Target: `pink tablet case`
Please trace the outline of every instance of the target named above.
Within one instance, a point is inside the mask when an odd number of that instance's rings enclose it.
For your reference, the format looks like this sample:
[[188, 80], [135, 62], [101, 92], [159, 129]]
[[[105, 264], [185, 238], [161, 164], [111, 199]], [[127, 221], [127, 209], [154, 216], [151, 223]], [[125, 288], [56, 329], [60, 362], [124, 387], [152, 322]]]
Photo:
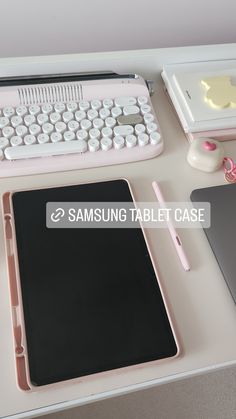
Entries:
[[[20, 280], [19, 267], [15, 231], [14, 218], [11, 197], [12, 199], [12, 192], [8, 192], [4, 194], [2, 202], [3, 206], [5, 240], [8, 271], [12, 314], [12, 320], [14, 340], [14, 345], [16, 368], [16, 372], [18, 385], [21, 390], [37, 390], [44, 387], [35, 387], [32, 383], [30, 379], [25, 328], [22, 298]], [[175, 329], [173, 323], [161, 285], [153, 260], [152, 252], [146, 240], [145, 232], [143, 231], [146, 243], [152, 262], [155, 272], [157, 281], [159, 285], [162, 297], [175, 341], [177, 349], [176, 354], [171, 358], [174, 358], [180, 354], [180, 348]], [[127, 367], [130, 368], [137, 368], [140, 366], [138, 365]], [[97, 374], [103, 374], [110, 373], [112, 372], [106, 371]], [[166, 359], [162, 359], [152, 362], [162, 362]], [[54, 384], [49, 384], [50, 386]]]

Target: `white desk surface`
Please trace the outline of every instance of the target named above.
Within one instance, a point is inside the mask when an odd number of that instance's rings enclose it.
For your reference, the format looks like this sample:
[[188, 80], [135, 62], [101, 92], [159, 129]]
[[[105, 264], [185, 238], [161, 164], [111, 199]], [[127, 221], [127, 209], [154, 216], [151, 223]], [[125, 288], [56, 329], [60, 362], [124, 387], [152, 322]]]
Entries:
[[[190, 272], [184, 272], [180, 264], [168, 232], [164, 230], [148, 230], [148, 237], [155, 250], [154, 255], [175, 321], [183, 351], [179, 358], [160, 364], [147, 364], [139, 368], [124, 369], [111, 372], [104, 376], [96, 375], [76, 382], [63, 384], [56, 388], [46, 389], [30, 393], [18, 390], [16, 385], [9, 299], [2, 226], [0, 228], [0, 354], [0, 417], [22, 418], [33, 417], [104, 398], [151, 386], [236, 363], [236, 309], [215, 259], [203, 232], [199, 230], [181, 230], [181, 237], [190, 260], [192, 268]], [[158, 90], [152, 99], [164, 134], [165, 148], [163, 154], [154, 159], [135, 163], [99, 168], [25, 177], [0, 179], [0, 193], [13, 189], [39, 187], [113, 178], [125, 177], [130, 180], [136, 199], [144, 201], [154, 200], [151, 181], [155, 179], [161, 182], [167, 201], [187, 201], [192, 190], [201, 187], [224, 184], [223, 173], [206, 174], [191, 168], [186, 162], [188, 144], [173, 112], [163, 92], [160, 77], [160, 73], [163, 63], [236, 58], [236, 44], [224, 45], [108, 53], [9, 59], [0, 59], [0, 75], [60, 72], [110, 69], [116, 71], [135, 72], [156, 81]], [[235, 142], [228, 142], [225, 146], [226, 154], [236, 158]]]

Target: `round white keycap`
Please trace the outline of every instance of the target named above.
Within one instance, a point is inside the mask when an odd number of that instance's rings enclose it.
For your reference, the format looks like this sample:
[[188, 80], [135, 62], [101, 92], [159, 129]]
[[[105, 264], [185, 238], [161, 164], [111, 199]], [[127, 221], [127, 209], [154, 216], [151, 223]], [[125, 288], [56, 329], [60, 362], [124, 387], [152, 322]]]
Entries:
[[85, 112], [80, 110], [81, 111], [76, 111], [75, 114], [75, 119], [79, 122], [86, 118], [86, 114]]
[[83, 111], [87, 111], [90, 107], [90, 105], [88, 101], [80, 101], [79, 104], [79, 109]]
[[125, 106], [123, 109], [124, 116], [125, 115], [138, 114], [140, 111], [139, 107], [134, 105], [132, 106]]
[[137, 137], [133, 135], [127, 135], [125, 139], [126, 140], [126, 144], [128, 148], [131, 148], [135, 146], [137, 142]]
[[148, 102], [148, 98], [144, 96], [139, 96], [138, 98], [138, 102], [140, 106], [144, 104], [147, 104]]
[[141, 106], [141, 112], [143, 115], [147, 113], [150, 113], [151, 111], [151, 107], [149, 105], [145, 104]]
[[77, 121], [73, 120], [69, 121], [68, 125], [68, 129], [73, 132], [78, 130], [79, 128], [79, 123]]
[[2, 131], [2, 135], [7, 138], [11, 138], [15, 133], [15, 131], [11, 126], [7, 126], [3, 128]]
[[135, 132], [137, 135], [145, 132], [145, 126], [142, 124], [137, 124], [135, 127]]
[[23, 141], [21, 137], [19, 136], [13, 136], [10, 141], [10, 142], [12, 146], [17, 146], [23, 144]]
[[36, 137], [33, 135], [26, 135], [24, 138], [24, 143], [27, 145], [31, 145], [36, 143]]
[[27, 110], [26, 106], [25, 106], [21, 105], [23, 106], [18, 106], [16, 109], [16, 113], [17, 115], [22, 117], [27, 114]]
[[109, 109], [111, 109], [113, 105], [113, 100], [109, 98], [108, 99], [104, 99], [103, 102], [103, 107]]
[[100, 137], [100, 131], [98, 129], [94, 128], [89, 131], [89, 135], [91, 139], [99, 139]]
[[144, 146], [148, 144], [149, 138], [149, 137], [146, 133], [142, 133], [138, 135], [138, 143], [140, 146]]
[[104, 125], [104, 121], [100, 118], [96, 118], [93, 120], [93, 124], [94, 128], [101, 129]]
[[36, 115], [40, 113], [40, 107], [37, 105], [31, 105], [29, 108], [29, 113], [32, 115]]
[[161, 141], [161, 137], [160, 133], [156, 132], [152, 132], [150, 135], [150, 142], [152, 145], [156, 145], [157, 144]]
[[29, 126], [36, 122], [36, 119], [34, 115], [26, 115], [24, 118], [24, 122], [26, 126]]
[[157, 131], [158, 128], [156, 124], [154, 123], [150, 123], [148, 124], [147, 125], [147, 132], [150, 133], [156, 131]]
[[96, 139], [90, 139], [88, 142], [89, 151], [92, 152], [96, 152], [99, 148], [100, 144], [98, 140]]
[[56, 124], [55, 123], [60, 121], [61, 119], [61, 114], [58, 112], [54, 112], [50, 114], [50, 120], [52, 124]]
[[57, 132], [62, 133], [66, 131], [66, 127], [67, 128], [65, 123], [63, 122], [58, 122], [55, 124], [55, 128]]
[[118, 118], [121, 114], [122, 116], [122, 109], [118, 107], [113, 107], [111, 110], [111, 114], [114, 118]]
[[3, 108], [3, 115], [6, 117], [10, 117], [14, 115], [15, 113], [15, 109], [11, 106], [7, 106]]
[[112, 140], [108, 137], [106, 138], [102, 138], [100, 143], [101, 145], [102, 150], [107, 151], [111, 148], [112, 148]]
[[29, 130], [30, 134], [35, 135], [39, 134], [41, 132], [41, 128], [40, 126], [36, 124], [32, 124], [29, 128]]
[[110, 112], [109, 109], [105, 108], [104, 108], [100, 110], [99, 113], [100, 118], [104, 120], [105, 119], [109, 116], [110, 116]]
[[51, 104], [45, 103], [47, 104], [43, 104], [41, 108], [43, 113], [48, 114], [52, 112], [53, 110], [53, 106]]
[[21, 116], [13, 116], [11, 119], [11, 124], [14, 128], [21, 124], [22, 124], [23, 121]]
[[28, 128], [24, 125], [20, 125], [16, 127], [16, 132], [17, 136], [23, 136], [27, 134], [28, 132]]
[[75, 139], [75, 133], [72, 131], [66, 131], [63, 136], [65, 141], [71, 141]]
[[83, 140], [78, 139], [77, 142], [77, 152], [82, 152], [80, 153], [86, 152], [87, 148], [87, 142]]
[[148, 113], [146, 114], [144, 114], [144, 120], [146, 124], [150, 123], [154, 121], [154, 116], [152, 114]]
[[114, 145], [115, 150], [116, 149], [120, 149], [124, 147], [125, 141], [123, 137], [118, 135], [118, 136], [115, 137], [113, 141]]
[[65, 111], [66, 107], [64, 103], [62, 102], [57, 102], [56, 104], [55, 102], [54, 108], [55, 112], [59, 112], [60, 113]]
[[42, 129], [45, 134], [49, 134], [53, 132], [54, 128], [54, 126], [50, 123], [46, 123], [42, 125]]
[[63, 113], [62, 118], [65, 123], [67, 123], [73, 119], [74, 117], [73, 113], [70, 111], [65, 112]]
[[0, 128], [3, 128], [9, 124], [9, 118], [7, 117], [0, 117]]
[[78, 140], [86, 140], [88, 138], [88, 134], [86, 130], [80, 129], [82, 130], [77, 131], [76, 135]]
[[49, 135], [45, 134], [39, 134], [37, 138], [39, 144], [41, 144], [48, 143], [49, 141]]
[[116, 125], [116, 121], [113, 117], [109, 117], [105, 119], [105, 123], [107, 127], [112, 128]]
[[59, 132], [53, 132], [50, 137], [52, 142], [55, 143], [60, 142], [58, 141], [62, 141], [62, 137], [63, 138], [61, 133]]
[[112, 129], [108, 127], [104, 127], [101, 132], [102, 136], [105, 137], [111, 137], [113, 133]]
[[87, 118], [91, 121], [96, 118], [98, 117], [98, 113], [97, 110], [93, 109], [89, 109], [91, 110], [88, 110], [87, 114]]
[[2, 150], [8, 146], [9, 145], [9, 141], [8, 139], [4, 137], [0, 137], [0, 149]]
[[85, 119], [81, 121], [80, 126], [81, 124], [81, 129], [85, 130], [89, 130], [91, 128], [92, 124], [90, 120], [86, 119]]
[[37, 121], [39, 125], [43, 125], [44, 123], [48, 122], [49, 119], [47, 114], [42, 113], [37, 116]]
[[67, 103], [67, 109], [68, 111], [73, 112], [77, 110], [78, 106], [76, 102], [71, 102]]
[[91, 102], [91, 108], [95, 110], [97, 110], [101, 108], [102, 106], [102, 104], [100, 100], [94, 100], [92, 101]]

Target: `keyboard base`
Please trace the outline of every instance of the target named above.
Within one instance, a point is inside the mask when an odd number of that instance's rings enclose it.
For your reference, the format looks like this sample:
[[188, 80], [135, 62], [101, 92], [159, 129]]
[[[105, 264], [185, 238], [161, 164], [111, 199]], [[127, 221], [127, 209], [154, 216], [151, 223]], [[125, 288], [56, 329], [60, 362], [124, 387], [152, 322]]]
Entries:
[[105, 152], [100, 150], [94, 153], [90, 152], [85, 154], [71, 154], [59, 156], [55, 156], [9, 161], [5, 160], [0, 162], [0, 178], [37, 174], [74, 170], [102, 166], [127, 163], [131, 162], [144, 160], [153, 158], [159, 155], [163, 150], [163, 143], [162, 140], [159, 144], [155, 145], [150, 144], [142, 147], [138, 146], [129, 149], [126, 147], [119, 150], [115, 150], [113, 149]]

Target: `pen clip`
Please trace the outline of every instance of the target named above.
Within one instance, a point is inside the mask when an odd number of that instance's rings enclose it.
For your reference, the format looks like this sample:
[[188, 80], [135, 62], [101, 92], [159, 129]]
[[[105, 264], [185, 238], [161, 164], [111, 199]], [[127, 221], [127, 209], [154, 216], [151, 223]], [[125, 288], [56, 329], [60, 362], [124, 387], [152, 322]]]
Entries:
[[177, 234], [176, 236], [176, 240], [178, 245], [181, 246], [182, 246], [182, 243], [179, 236]]

